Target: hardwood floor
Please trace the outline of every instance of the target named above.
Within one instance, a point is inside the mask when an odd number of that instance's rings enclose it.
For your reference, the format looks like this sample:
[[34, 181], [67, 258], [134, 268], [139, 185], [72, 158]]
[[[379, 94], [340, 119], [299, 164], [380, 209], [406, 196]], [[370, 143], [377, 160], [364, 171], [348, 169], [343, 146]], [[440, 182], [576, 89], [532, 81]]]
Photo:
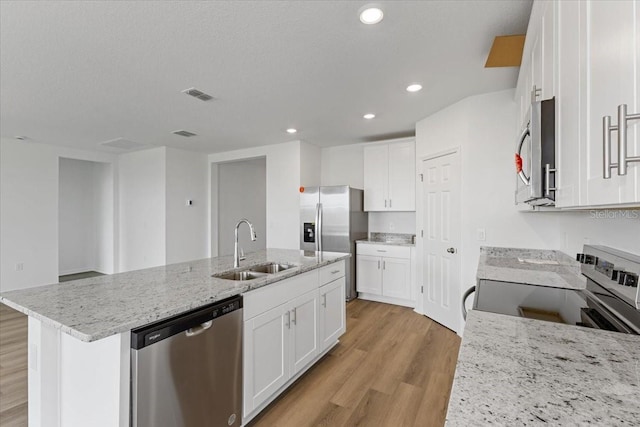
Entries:
[[0, 427], [19, 427], [27, 426], [27, 316], [20, 313], [0, 303]]
[[[347, 304], [347, 332], [333, 350], [251, 423], [251, 427], [357, 426], [394, 427], [417, 426], [443, 426], [460, 343], [459, 336], [428, 318], [419, 315], [407, 308], [361, 300], [356, 300]], [[27, 317], [0, 303], [0, 427], [27, 426]]]
[[251, 423], [250, 427], [357, 426], [394, 427], [417, 426], [443, 426], [461, 339], [456, 334], [426, 317], [418, 315], [408, 308], [360, 300], [355, 300], [347, 305], [347, 332], [333, 350]]

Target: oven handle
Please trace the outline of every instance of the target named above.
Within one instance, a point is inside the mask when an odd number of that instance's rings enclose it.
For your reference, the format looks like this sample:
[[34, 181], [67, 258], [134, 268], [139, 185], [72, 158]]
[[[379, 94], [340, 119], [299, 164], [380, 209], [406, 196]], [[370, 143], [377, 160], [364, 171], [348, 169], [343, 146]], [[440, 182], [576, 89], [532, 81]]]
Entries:
[[529, 186], [530, 184], [530, 178], [526, 176], [522, 168], [522, 164], [523, 164], [522, 160], [521, 151], [525, 140], [530, 134], [530, 127], [528, 124], [522, 133], [520, 137], [516, 154], [516, 169], [519, 177], [524, 184], [524, 185]]
[[462, 298], [462, 312], [464, 320], [466, 321], [467, 315], [466, 305], [466, 301], [470, 295], [474, 293], [476, 290], [476, 286], [472, 286], [474, 287], [469, 288], [464, 294]]

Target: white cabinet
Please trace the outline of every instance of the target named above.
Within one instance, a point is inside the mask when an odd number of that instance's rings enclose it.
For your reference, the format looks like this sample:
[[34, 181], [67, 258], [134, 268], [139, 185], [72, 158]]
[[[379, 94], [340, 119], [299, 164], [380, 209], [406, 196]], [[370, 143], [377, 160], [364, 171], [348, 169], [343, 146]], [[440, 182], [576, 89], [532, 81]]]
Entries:
[[243, 377], [244, 425], [335, 344], [346, 329], [345, 282], [345, 262], [341, 261], [319, 269], [277, 282], [244, 294], [244, 336]]
[[[640, 163], [629, 163], [627, 175], [619, 177], [617, 169], [613, 169], [609, 179], [604, 179], [603, 134], [603, 116], [611, 116], [612, 125], [618, 124], [617, 109], [619, 104], [627, 104], [629, 113], [640, 113], [640, 79], [637, 71], [640, 66], [640, 41], [636, 35], [640, 29], [640, 8], [637, 1], [591, 1], [587, 2], [557, 2], [559, 58], [557, 72], [559, 85], [558, 134], [559, 175], [557, 207], [613, 206], [640, 204]], [[640, 124], [637, 120], [628, 122], [626, 144], [629, 156], [640, 155]], [[612, 162], [617, 163], [617, 131], [612, 131], [611, 136], [611, 148]]]
[[319, 301], [320, 305], [319, 310], [319, 351], [327, 350], [346, 330], [346, 312], [345, 289], [345, 278], [343, 277], [323, 286], [319, 290]]
[[314, 359], [318, 352], [318, 291], [314, 290], [297, 298], [290, 303], [290, 320], [288, 324], [291, 335], [291, 362], [289, 368], [290, 376], [293, 376]]
[[360, 298], [414, 307], [415, 303], [412, 290], [411, 257], [411, 248], [387, 245], [357, 243], [356, 271], [357, 290]]
[[364, 211], [415, 211], [415, 141], [371, 145], [364, 148]]

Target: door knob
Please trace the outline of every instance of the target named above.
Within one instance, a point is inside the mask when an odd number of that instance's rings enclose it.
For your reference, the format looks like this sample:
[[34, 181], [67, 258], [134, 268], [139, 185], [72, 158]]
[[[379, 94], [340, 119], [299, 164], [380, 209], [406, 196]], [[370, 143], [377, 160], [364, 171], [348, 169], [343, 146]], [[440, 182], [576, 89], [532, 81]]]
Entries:
[[452, 254], [456, 252], [455, 248], [449, 248], [448, 247], [447, 252]]

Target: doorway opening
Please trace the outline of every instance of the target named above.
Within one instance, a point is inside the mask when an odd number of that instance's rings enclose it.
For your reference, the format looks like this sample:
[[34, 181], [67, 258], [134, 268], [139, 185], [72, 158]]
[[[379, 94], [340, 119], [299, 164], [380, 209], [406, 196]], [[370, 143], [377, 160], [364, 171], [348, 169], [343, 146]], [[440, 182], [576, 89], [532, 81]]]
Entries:
[[251, 241], [249, 230], [240, 230], [239, 235], [239, 247], [246, 253], [265, 249], [267, 240], [266, 213], [266, 157], [260, 157], [251, 159], [211, 164], [211, 252], [212, 256], [233, 255], [235, 226], [240, 219], [245, 218], [252, 223], [257, 236], [257, 241]]
[[59, 161], [58, 228], [59, 278], [60, 282], [114, 273], [114, 179], [113, 164], [60, 157]]

